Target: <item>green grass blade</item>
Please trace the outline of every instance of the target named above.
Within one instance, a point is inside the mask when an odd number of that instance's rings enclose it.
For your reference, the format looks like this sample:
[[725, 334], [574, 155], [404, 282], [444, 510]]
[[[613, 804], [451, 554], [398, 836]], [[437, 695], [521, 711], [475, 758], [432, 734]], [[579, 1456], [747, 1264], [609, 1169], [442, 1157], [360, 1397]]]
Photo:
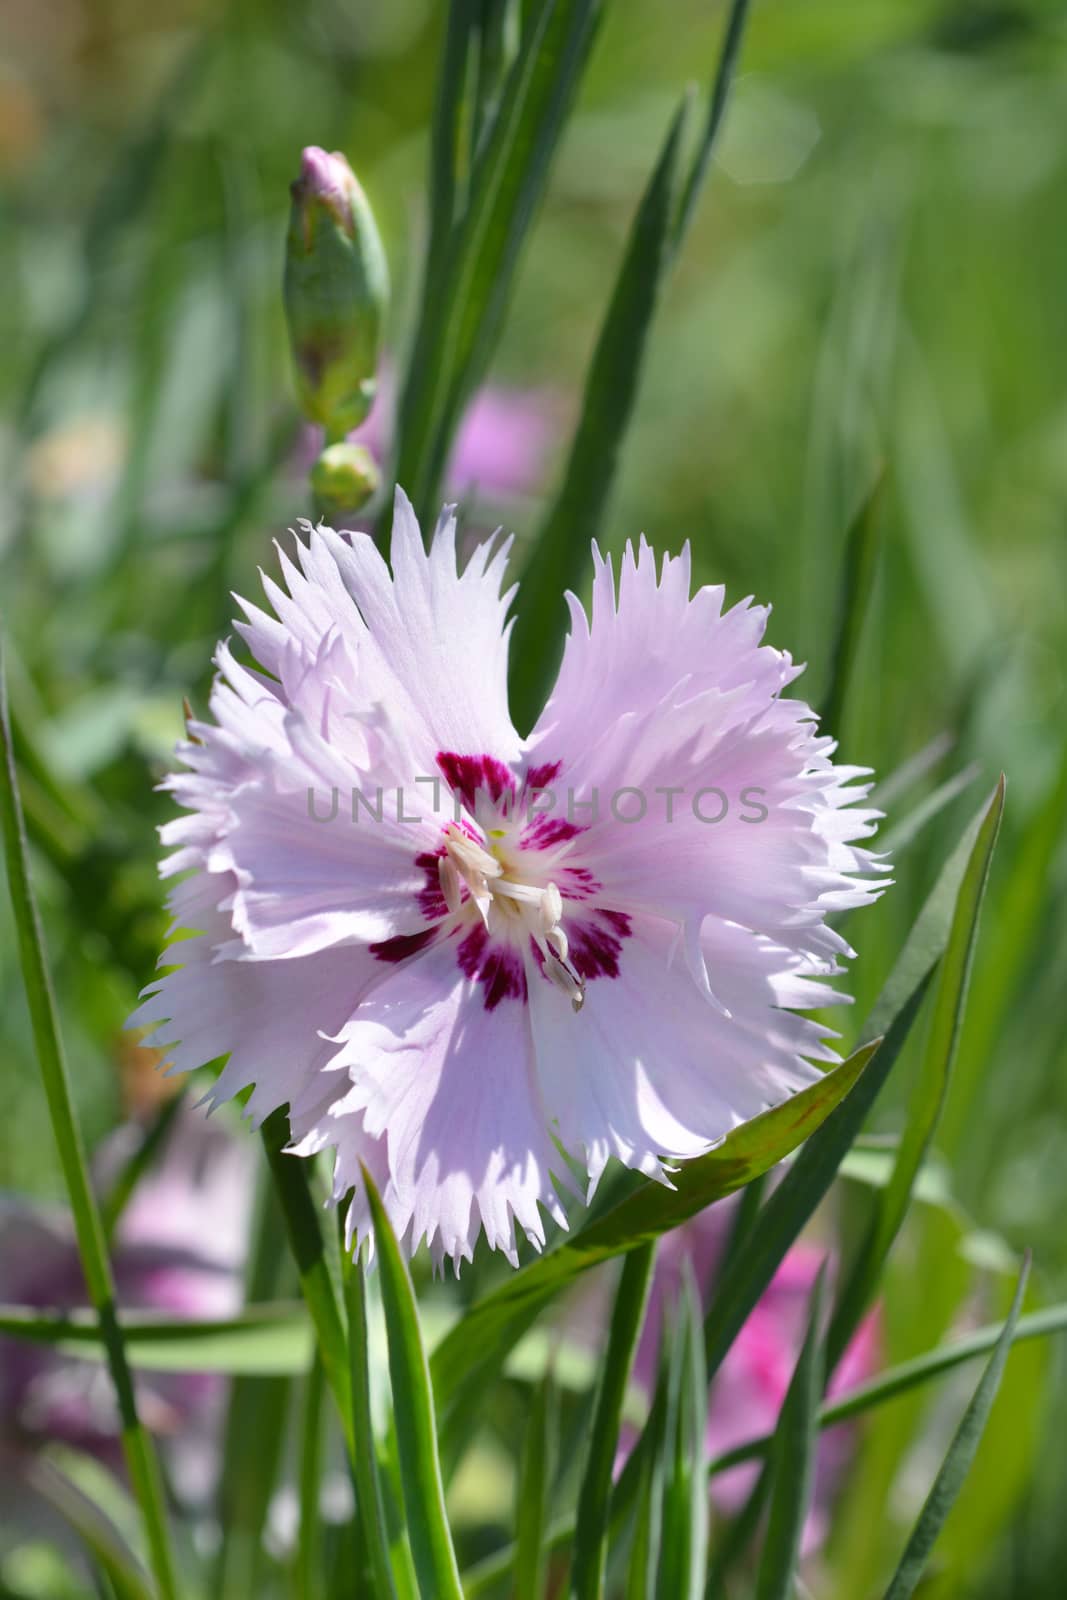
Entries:
[[[215, 1588], [225, 1600], [258, 1591], [263, 1553], [262, 1537], [277, 1480], [286, 1425], [290, 1385], [283, 1378], [241, 1374], [231, 1382], [222, 1441], [222, 1463], [218, 1495], [219, 1520], [227, 1535], [219, 1545]], [[263, 1169], [258, 1187], [255, 1223], [244, 1287], [246, 1304], [274, 1301], [282, 1286], [282, 1268], [287, 1259], [277, 1243], [283, 1222], [268, 1174]]]
[[302, 1408], [299, 1472], [299, 1520], [296, 1561], [296, 1588], [301, 1600], [317, 1600], [321, 1578], [320, 1568], [322, 1544], [320, 1511], [323, 1471], [323, 1399], [325, 1383], [321, 1358], [316, 1358], [308, 1374]]
[[356, 1445], [353, 1463], [358, 1510], [373, 1583], [373, 1600], [395, 1600], [396, 1591], [393, 1580], [389, 1551], [389, 1541], [371, 1409], [365, 1269], [361, 1254], [347, 1267], [346, 1290], [351, 1368], [352, 1430]]
[[625, 1594], [627, 1600], [650, 1600], [655, 1592], [655, 1576], [660, 1562], [662, 1514], [662, 1472], [657, 1473], [657, 1455], [653, 1452], [652, 1464], [645, 1467], [636, 1510], [634, 1537], [630, 1552]]
[[515, 1519], [516, 1535], [516, 1554], [514, 1600], [544, 1600], [549, 1551], [546, 1537], [558, 1446], [558, 1394], [550, 1368], [535, 1390], [528, 1417], [517, 1488]]
[[[883, 1371], [873, 1379], [823, 1405], [819, 1412], [819, 1428], [825, 1429], [855, 1418], [994, 1350], [1007, 1324], [998, 1322]], [[494, 1590], [511, 1572], [516, 1556], [516, 1545], [508, 1545], [482, 1560], [465, 1575], [465, 1591], [469, 1599]], [[1067, 1301], [1019, 1317], [1012, 1340], [1013, 1344], [1067, 1332]], [[742, 1464], [766, 1457], [773, 1441], [773, 1434], [762, 1434], [719, 1455], [708, 1464], [708, 1476], [714, 1476]], [[551, 1524], [545, 1539], [551, 1549], [565, 1547], [573, 1536], [573, 1518], [560, 1517]], [[708, 1600], [719, 1600], [723, 1570], [720, 1561], [723, 1552], [721, 1536], [706, 1591]], [[752, 1510], [751, 1524], [742, 1543], [747, 1544], [762, 1506], [762, 1500]], [[746, 1506], [734, 1523], [744, 1519], [750, 1508]], [[733, 1523], [725, 1539], [732, 1539]]]
[[635, 217], [586, 380], [580, 419], [557, 497], [534, 545], [522, 582], [511, 660], [510, 704], [518, 727], [531, 727], [542, 706], [560, 655], [564, 589], [576, 587], [589, 557], [589, 543], [596, 535], [615, 479], [622, 440], [634, 408], [651, 325], [670, 258], [680, 144], [688, 101], [684, 99], [676, 112]]
[[903, 1223], [918, 1174], [929, 1151], [946, 1099], [967, 997], [982, 903], [1003, 813], [1006, 781], [1002, 777], [981, 821], [961, 883], [934, 996], [931, 1021], [912, 1104], [887, 1189], [880, 1196], [875, 1215], [839, 1295], [827, 1341], [828, 1371], [832, 1371], [844, 1352], [876, 1288], [885, 1261]]
[[431, 1363], [438, 1406], [443, 1410], [472, 1382], [483, 1380], [486, 1369], [497, 1367], [544, 1306], [585, 1271], [605, 1260], [649, 1242], [779, 1163], [853, 1097], [867, 1073], [877, 1045], [871, 1043], [790, 1099], [735, 1129], [720, 1145], [706, 1155], [681, 1166], [673, 1178], [674, 1188], [648, 1181], [600, 1217], [577, 1229], [571, 1236], [478, 1301], [436, 1347]]
[[773, 1485], [767, 1531], [759, 1571], [755, 1600], [791, 1600], [804, 1523], [809, 1510], [813, 1490], [819, 1402], [823, 1386], [824, 1362], [820, 1328], [825, 1288], [825, 1266], [823, 1262], [812, 1291], [805, 1339], [784, 1401], [772, 1447]]
[[301, 1289], [313, 1323], [326, 1378], [336, 1401], [351, 1459], [355, 1460], [355, 1441], [352, 1433], [349, 1361], [344, 1316], [330, 1262], [322, 1211], [311, 1195], [307, 1162], [285, 1152], [289, 1141], [289, 1121], [284, 1110], [277, 1111], [265, 1120], [261, 1133], [291, 1250], [298, 1270]]
[[177, 1583], [155, 1450], [140, 1421], [116, 1306], [114, 1286], [101, 1218], [94, 1195], [72, 1099], [56, 1009], [29, 872], [28, 855], [8, 716], [3, 641], [0, 637], [0, 827], [2, 831], [9, 893], [13, 910], [20, 961], [41, 1074], [73, 1218], [79, 1252], [90, 1296], [97, 1315], [120, 1413], [123, 1448], [132, 1484], [144, 1521], [153, 1574], [162, 1600], [177, 1596]]
[[652, 1600], [656, 1594], [662, 1566], [664, 1531], [664, 1497], [673, 1469], [677, 1438], [676, 1424], [678, 1412], [676, 1397], [680, 1384], [681, 1365], [678, 1348], [677, 1323], [661, 1339], [655, 1396], [663, 1398], [655, 1413], [642, 1469], [640, 1492], [634, 1513], [635, 1531], [629, 1554], [626, 1600]]
[[667, 1433], [671, 1443], [665, 1462], [657, 1591], [662, 1600], [701, 1600], [707, 1559], [709, 1516], [706, 1470], [707, 1383], [703, 1353], [702, 1316], [699, 1298], [690, 1268], [685, 1274], [676, 1319], [666, 1407]]
[[557, 499], [534, 545], [531, 563], [524, 575], [511, 660], [510, 702], [519, 728], [532, 726], [542, 707], [559, 659], [563, 590], [576, 588], [610, 498], [623, 440], [635, 406], [650, 328], [666, 276], [692, 219], [727, 104], [748, 12], [748, 0], [732, 0], [701, 139], [685, 179], [679, 177], [680, 141], [688, 99], [679, 106], [637, 212], [587, 376], [580, 420]]
[[716, 141], [723, 119], [740, 52], [749, 6], [749, 0], [732, 0], [719, 59], [709, 101], [708, 113], [703, 132], [686, 180], [674, 227], [673, 247], [675, 251], [680, 247], [693, 217], [701, 188], [706, 177]]
[[947, 1153], [954, 1156], [960, 1148], [989, 1060], [989, 1053], [1003, 1025], [1011, 1003], [1032, 966], [1048, 905], [1049, 878], [1067, 826], [1067, 747], [1047, 796], [1027, 823], [1012, 864], [1011, 874], [996, 902], [998, 936], [994, 959], [983, 960], [980, 978], [972, 994], [965, 1035], [961, 1043], [952, 1099], [946, 1110], [940, 1140]]
[[[312, 1357], [314, 1341], [304, 1302], [280, 1302], [250, 1307], [228, 1319], [185, 1319], [150, 1312], [124, 1313], [120, 1321], [129, 1363], [136, 1370], [163, 1372], [209, 1372], [232, 1375], [298, 1375], [307, 1371]], [[53, 1346], [60, 1355], [105, 1360], [107, 1351], [95, 1313], [52, 1313], [33, 1306], [0, 1306], [0, 1334]]]
[[153, 1592], [147, 1575], [106, 1513], [62, 1472], [44, 1458], [30, 1461], [25, 1469], [28, 1483], [77, 1535], [100, 1572], [106, 1575], [118, 1600], [153, 1600]]
[[438, 484], [462, 408], [481, 375], [497, 336], [521, 249], [545, 185], [549, 164], [577, 89], [600, 19], [603, 0], [544, 0], [534, 30], [504, 83], [498, 114], [472, 173], [469, 197], [461, 220], [452, 230], [445, 260], [428, 263], [419, 323], [411, 350], [400, 406], [396, 480], [406, 489], [425, 526], [437, 515]]
[[931, 1551], [972, 1464], [997, 1393], [1018, 1320], [1029, 1271], [1028, 1257], [1022, 1268], [1011, 1309], [993, 1353], [962, 1419], [910, 1537], [899, 1565], [886, 1592], [885, 1600], [909, 1600], [919, 1584]]
[[654, 1246], [646, 1243], [625, 1258], [611, 1317], [609, 1340], [603, 1364], [586, 1466], [579, 1494], [570, 1590], [577, 1600], [598, 1600], [603, 1593], [608, 1509], [624, 1399], [632, 1362], [643, 1322], [654, 1258]]
[[429, 1370], [419, 1327], [417, 1307], [410, 1276], [373, 1180], [364, 1168], [363, 1175], [372, 1216], [381, 1277], [382, 1297], [388, 1342], [398, 1460], [410, 1542], [420, 1589], [427, 1600], [462, 1600], [462, 1591], [445, 1508]]
[[[1002, 1322], [984, 1327], [965, 1337], [935, 1348], [885, 1370], [868, 1382], [844, 1393], [822, 1407], [819, 1418], [819, 1428], [828, 1428], [862, 1415], [993, 1350], [1002, 1336], [1006, 1325]], [[1067, 1301], [1018, 1318], [1012, 1344], [1067, 1332]], [[771, 1443], [772, 1434], [755, 1437], [714, 1458], [708, 1465], [709, 1476], [724, 1472], [742, 1463], [764, 1457]]]
[[841, 1160], [853, 1141], [901, 1049], [918, 1007], [921, 992], [904, 1008], [854, 1089], [822, 1124], [806, 1145], [760, 1212], [749, 1233], [745, 1250], [739, 1253], [732, 1269], [723, 1275], [705, 1321], [705, 1353], [710, 1377], [714, 1376], [733, 1341], [770, 1282], [782, 1259], [829, 1189]]
[[886, 829], [879, 839], [879, 847], [894, 859], [913, 842], [920, 832], [974, 782], [980, 771], [978, 763], [971, 763], [936, 787], [932, 792], [898, 823]]
[[898, 800], [916, 786], [945, 760], [955, 747], [956, 739], [952, 732], [945, 730], [936, 735], [914, 754], [876, 783], [872, 796], [880, 807], [889, 811]]
[[468, 57], [476, 11], [475, 0], [450, 0], [447, 17], [430, 131], [429, 205], [430, 221], [425, 267], [427, 282], [423, 289], [424, 297], [428, 291], [429, 281], [443, 259], [461, 200], [461, 181], [466, 175], [461, 169], [461, 130], [464, 118]]
[[961, 836], [956, 846], [944, 864], [862, 1029], [862, 1036], [867, 1038], [885, 1034], [908, 1000], [929, 976], [946, 950], [959, 893], [988, 810], [988, 804], [983, 804]]
[[[823, 1407], [822, 1426], [830, 1426], [860, 1415], [993, 1350], [1003, 1335], [1005, 1323], [998, 1323], [981, 1328], [966, 1336], [889, 1368], [867, 1383], [843, 1394]], [[1067, 1301], [1018, 1317], [1012, 1344], [1067, 1332]]]
[[[766, 1460], [743, 1505], [724, 1530], [720, 1529], [708, 1570], [704, 1593], [706, 1600], [722, 1600], [728, 1575], [755, 1538], [771, 1488], [772, 1476]], [[768, 1436], [767, 1443], [768, 1449], [773, 1436]]]
[[869, 608], [878, 561], [885, 476], [882, 466], [855, 515], [846, 536], [836, 631], [832, 649], [828, 687], [820, 711], [821, 730], [841, 740], [847, 692], [855, 672], [863, 629]]

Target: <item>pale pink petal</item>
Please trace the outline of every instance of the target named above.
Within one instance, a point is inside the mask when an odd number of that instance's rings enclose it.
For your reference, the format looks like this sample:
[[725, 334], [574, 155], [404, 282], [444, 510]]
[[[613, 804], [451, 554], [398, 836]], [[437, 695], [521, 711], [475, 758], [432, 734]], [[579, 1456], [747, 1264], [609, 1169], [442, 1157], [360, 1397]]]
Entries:
[[566, 1170], [547, 1133], [545, 1109], [540, 1100], [526, 1010], [516, 1003], [486, 1010], [475, 982], [459, 970], [452, 947], [443, 944], [419, 956], [374, 990], [342, 1033], [342, 1048], [334, 1066], [346, 1066], [352, 1088], [326, 1112], [338, 1148], [338, 1190], [359, 1184], [358, 1164], [368, 1136], [388, 1144], [389, 1191], [386, 1198], [395, 1230], [415, 1247], [425, 1237], [438, 1259], [468, 1260], [482, 1228], [491, 1246], [515, 1259], [514, 1223], [538, 1245], [545, 1240], [541, 1208], [563, 1221], [550, 1173]]
[[782, 953], [725, 924], [709, 924], [704, 953], [732, 1015], [727, 1019], [709, 1005], [680, 961], [670, 962], [676, 932], [668, 923], [635, 918], [619, 955], [619, 977], [589, 982], [580, 1016], [575, 1018], [567, 999], [534, 969], [528, 982], [538, 1071], [546, 1107], [565, 1147], [585, 1160], [594, 1186], [610, 1156], [657, 1177], [663, 1160], [691, 1157], [707, 1150], [738, 1125], [820, 1075], [803, 1057], [824, 1054], [821, 1032], [813, 1024], [777, 1008], [774, 978]]

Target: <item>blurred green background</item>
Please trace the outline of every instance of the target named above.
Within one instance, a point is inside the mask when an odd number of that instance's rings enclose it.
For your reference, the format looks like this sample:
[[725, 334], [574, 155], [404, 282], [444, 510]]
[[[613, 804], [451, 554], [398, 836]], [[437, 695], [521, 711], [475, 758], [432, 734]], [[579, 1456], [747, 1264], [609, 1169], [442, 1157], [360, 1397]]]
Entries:
[[[1067, 25], [1062, 5], [892, 0], [757, 0], [713, 177], [662, 308], [606, 537], [613, 548], [643, 530], [661, 548], [692, 541], [699, 576], [774, 603], [771, 640], [811, 664], [801, 686], [817, 702], [826, 681], [846, 526], [882, 462], [887, 470], [879, 574], [840, 734], [845, 757], [888, 775], [924, 751], [924, 773], [885, 795], [892, 826], [954, 772], [973, 775], [900, 854], [896, 887], [864, 921], [851, 985], [862, 1010], [874, 995], [949, 845], [1003, 767], [1009, 806], [985, 916], [972, 1002], [939, 1146], [951, 1204], [919, 1206], [886, 1283], [887, 1354], [896, 1360], [1002, 1308], [1012, 1251], [1036, 1250], [1036, 1302], [1067, 1295], [1067, 1045], [1064, 1032], [1067, 552]], [[0, 394], [0, 592], [25, 793], [75, 1086], [90, 1141], [154, 1094], [151, 1066], [120, 1031], [166, 925], [155, 877], [155, 827], [168, 810], [153, 789], [180, 729], [182, 694], [204, 705], [214, 640], [229, 629], [231, 587], [251, 594], [274, 537], [309, 508], [281, 313], [280, 280], [289, 186], [306, 143], [345, 151], [374, 202], [394, 273], [393, 345], [403, 345], [422, 235], [426, 134], [442, 16], [427, 0], [131, 4], [6, 0], [0, 86]], [[631, 214], [682, 84], [713, 70], [723, 10], [696, 0], [614, 0], [523, 267], [493, 379], [546, 394], [557, 444], [541, 489], [549, 496]], [[1067, 1467], [1067, 1375], [1062, 1348], [1017, 1350], [978, 1467], [953, 1516], [925, 1595], [1061, 1596], [1067, 1536], [1059, 1505]], [[869, 1421], [819, 1577], [819, 1592], [852, 1600], [874, 1592], [959, 1408], [952, 1387], [897, 1404]], [[0, 1183], [44, 1196], [60, 1192], [4, 905], [0, 909], [0, 1036], [5, 1090]], [[528, 541], [544, 512], [537, 495], [467, 508], [475, 525], [504, 521]], [[915, 1045], [879, 1113], [880, 1129], [898, 1127]], [[845, 1183], [837, 1200], [842, 1228], [862, 1199]]]

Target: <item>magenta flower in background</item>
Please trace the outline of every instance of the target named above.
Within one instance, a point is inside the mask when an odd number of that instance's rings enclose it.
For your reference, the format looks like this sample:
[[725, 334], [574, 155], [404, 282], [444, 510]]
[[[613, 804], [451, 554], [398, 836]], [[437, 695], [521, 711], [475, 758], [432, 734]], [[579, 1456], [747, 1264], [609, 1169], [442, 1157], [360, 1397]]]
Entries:
[[[756, 1437], [774, 1431], [803, 1341], [812, 1289], [826, 1251], [812, 1242], [800, 1242], [789, 1251], [725, 1357], [710, 1391], [705, 1450], [709, 1461]], [[713, 1206], [659, 1241], [646, 1317], [634, 1361], [632, 1381], [650, 1398], [655, 1386], [664, 1322], [674, 1313], [687, 1265], [706, 1300], [728, 1238], [736, 1206], [734, 1199]], [[815, 1550], [825, 1537], [831, 1507], [851, 1455], [855, 1432], [847, 1423], [823, 1432], [817, 1451], [815, 1497], [804, 1530], [804, 1552]], [[846, 1392], [872, 1376], [878, 1365], [879, 1315], [877, 1307], [862, 1321], [827, 1386], [830, 1397]], [[759, 1462], [746, 1462], [708, 1480], [713, 1505], [729, 1516], [741, 1510], [759, 1475]], [[577, 1337], [587, 1339], [598, 1322], [602, 1325], [611, 1308], [603, 1286], [599, 1284], [588, 1299], [579, 1298], [569, 1317]], [[634, 1445], [634, 1430], [623, 1429], [618, 1467]]]
[[[520, 390], [493, 385], [477, 390], [464, 414], [445, 476], [448, 492], [461, 499], [476, 493], [491, 501], [508, 500], [533, 492], [543, 478], [552, 441], [554, 398], [543, 390]], [[379, 371], [378, 396], [367, 420], [349, 436], [353, 442], [364, 444], [380, 465], [384, 463], [391, 447], [396, 399], [394, 373], [386, 362]]]
[[[121, 1309], [159, 1312], [181, 1318], [216, 1318], [234, 1314], [241, 1305], [252, 1192], [254, 1148], [199, 1110], [183, 1107], [170, 1133], [163, 1159], [139, 1181], [119, 1222], [112, 1253], [118, 1301]], [[0, 1340], [0, 1447], [7, 1471], [15, 1471], [22, 1453], [48, 1441], [63, 1441], [119, 1465], [119, 1423], [111, 1381], [103, 1364], [57, 1356], [44, 1346]], [[68, 1212], [9, 1199], [0, 1215], [0, 1301], [58, 1311], [84, 1307], [88, 1301], [72, 1224]], [[215, 1433], [224, 1381], [208, 1374], [138, 1374], [139, 1410], [148, 1427], [168, 1441], [171, 1477], [184, 1497], [199, 1502], [209, 1493], [217, 1466]], [[97, 1154], [94, 1173], [105, 1189], [139, 1131], [129, 1125], [115, 1132]]]
[[335, 1149], [335, 1195], [354, 1189], [350, 1237], [369, 1232], [360, 1161], [376, 1176], [395, 1229], [411, 1251], [425, 1238], [438, 1259], [469, 1259], [480, 1230], [515, 1261], [514, 1223], [540, 1246], [546, 1212], [561, 1222], [562, 1147], [586, 1165], [591, 1192], [610, 1156], [665, 1182], [664, 1163], [702, 1154], [735, 1126], [819, 1076], [812, 1060], [834, 1060], [823, 1028], [796, 1013], [836, 998], [821, 982], [850, 950], [825, 919], [878, 893], [875, 858], [854, 843], [875, 827], [856, 768], [835, 768], [809, 707], [783, 693], [801, 669], [761, 641], [768, 613], [745, 602], [724, 612], [721, 587], [690, 594], [689, 553], [657, 563], [647, 544], [623, 557], [619, 586], [597, 551], [591, 620], [570, 596], [572, 626], [557, 684], [531, 736], [520, 738], [507, 711], [506, 545], [481, 544], [458, 572], [453, 515], [443, 516], [428, 553], [407, 500], [397, 493], [390, 570], [369, 536], [314, 529], [281, 564], [288, 591], [265, 579], [274, 617], [249, 604], [239, 630], [264, 671], [249, 671], [222, 645], [210, 722], [194, 722], [169, 786], [188, 814], [164, 827], [166, 874], [187, 873], [170, 895], [176, 925], [197, 935], [169, 948], [136, 1016], [181, 1071], [228, 1054], [216, 1100], [254, 1084], [248, 1106], [257, 1119], [287, 1103], [298, 1153]]

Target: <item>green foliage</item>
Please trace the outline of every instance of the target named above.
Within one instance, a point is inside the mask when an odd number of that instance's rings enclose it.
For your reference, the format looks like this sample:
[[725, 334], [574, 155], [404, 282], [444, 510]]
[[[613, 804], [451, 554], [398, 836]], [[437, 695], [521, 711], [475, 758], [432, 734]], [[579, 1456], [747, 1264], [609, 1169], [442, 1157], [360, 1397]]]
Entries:
[[[255, 0], [195, 19], [165, 1], [122, 23], [97, 17], [78, 44], [26, 16], [4, 77], [0, 334], [4, 342], [0, 573], [8, 630], [0, 792], [8, 892], [0, 909], [0, 1046], [7, 1071], [0, 1159], [4, 1188], [67, 1201], [89, 1294], [85, 1309], [0, 1305], [4, 1345], [118, 1394], [125, 1475], [70, 1449], [9, 1456], [60, 1534], [37, 1537], [16, 1492], [0, 1507], [0, 1593], [22, 1600], [420, 1596], [788, 1596], [1058, 1597], [1067, 1545], [1060, 1509], [1067, 1395], [1058, 1337], [1067, 1330], [1067, 1052], [1062, 1025], [1067, 758], [1063, 736], [1063, 36], [1037, 0], [964, 12], [935, 0], [787, 7], [580, 0], [472, 0], [294, 11]], [[461, 484], [466, 527], [514, 527], [523, 576], [512, 648], [513, 708], [524, 726], [541, 710], [562, 645], [562, 589], [587, 584], [591, 536], [610, 554], [644, 530], [657, 547], [691, 540], [695, 578], [775, 602], [771, 639], [809, 660], [826, 731], [874, 771], [894, 886], [858, 927], [842, 1065], [659, 1184], [608, 1171], [596, 1203], [515, 1272], [479, 1253], [458, 1282], [405, 1263], [372, 1187], [376, 1266], [345, 1259], [316, 1165], [291, 1156], [284, 1112], [263, 1127], [265, 1188], [240, 1311], [196, 1320], [117, 1307], [110, 1260], [139, 1185], [164, 1156], [181, 1102], [144, 1093], [151, 1063], [117, 1039], [165, 929], [154, 829], [170, 809], [153, 791], [181, 727], [181, 695], [203, 706], [213, 644], [284, 525], [311, 510], [308, 444], [293, 407], [281, 282], [288, 186], [302, 144], [341, 147], [368, 184], [398, 290], [386, 333], [399, 401], [382, 468], [433, 522], [469, 402], [487, 376], [535, 391], [555, 431], [553, 460], [523, 491]], [[754, 1312], [804, 1241], [837, 1259], [827, 1320], [819, 1276], [785, 1405], [708, 1459], [704, 1434]], [[172, 1430], [167, 1384], [190, 1372], [228, 1381], [210, 1504], [189, 1505], [178, 1475], [161, 1483], [148, 1427]], [[683, 1224], [740, 1190], [731, 1239], [708, 1285], [685, 1278], [666, 1310], [656, 1381], [634, 1366], [653, 1261]], [[831, 1428], [850, 1456], [816, 1563], [798, 1554], [821, 1437]], [[143, 1130], [99, 1196], [86, 1157], [123, 1108]], [[852, 1340], [873, 1328], [878, 1368], [842, 1386]], [[618, 1288], [598, 1345], [580, 1321], [613, 1270]], [[747, 1498], [720, 1498], [726, 1473], [753, 1468]], [[713, 67], [700, 127], [687, 81]], [[357, 380], [372, 381], [378, 293]]]
[[767, 1530], [757, 1583], [757, 1600], [789, 1600], [797, 1567], [805, 1518], [809, 1511], [814, 1485], [815, 1453], [818, 1429], [818, 1402], [824, 1380], [821, 1317], [824, 1298], [825, 1262], [820, 1269], [811, 1298], [804, 1341], [781, 1412], [769, 1459], [773, 1479]]

